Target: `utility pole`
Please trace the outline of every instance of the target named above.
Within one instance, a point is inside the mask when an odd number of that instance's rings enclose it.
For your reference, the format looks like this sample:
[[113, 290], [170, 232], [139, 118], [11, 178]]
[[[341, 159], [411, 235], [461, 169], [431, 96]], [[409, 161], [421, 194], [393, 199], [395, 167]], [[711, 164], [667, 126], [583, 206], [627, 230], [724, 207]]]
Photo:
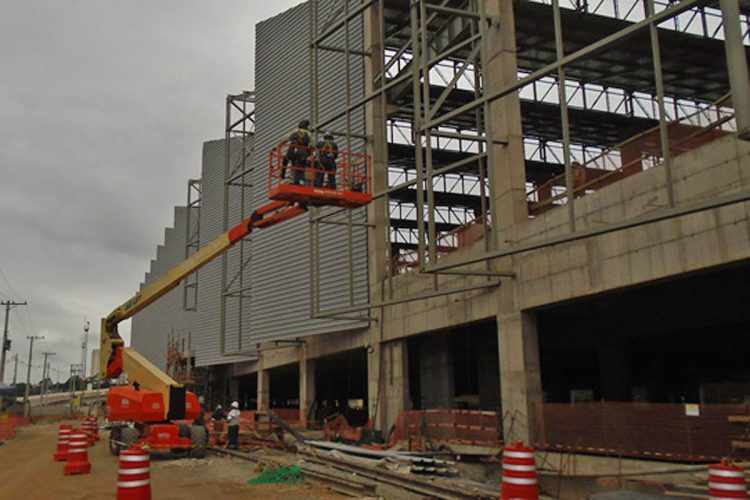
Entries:
[[82, 369], [83, 377], [86, 378], [87, 374], [86, 367], [87, 369], [87, 349], [88, 337], [90, 325], [89, 321], [84, 320], [84, 327], [83, 332], [84, 330], [82, 345]]
[[24, 416], [29, 417], [30, 415], [30, 404], [29, 400], [31, 379], [31, 373], [33, 352], [33, 348], [34, 340], [42, 340], [46, 338], [43, 336], [27, 336], [27, 338], [30, 341], [26, 383], [24, 401]]
[[17, 302], [9, 300], [0, 302], [0, 305], [5, 305], [5, 316], [4, 327], [1, 350], [2, 352], [0, 356], [0, 383], [4, 383], [4, 376], [6, 360], [6, 351], [10, 351], [10, 342], [8, 338], [9, 315], [11, 307], [28, 305], [26, 301], [22, 302]]
[[12, 385], [16, 386], [17, 380], [17, 374], [19, 358], [18, 353], [15, 353], [13, 357], [14, 363], [13, 380]]
[[43, 352], [44, 360], [43, 365], [43, 369], [42, 380], [40, 390], [40, 399], [43, 405], [46, 396], [48, 388], [48, 384], [47, 382], [49, 366], [48, 363], [48, 356], [53, 356], [57, 353], [47, 352]]

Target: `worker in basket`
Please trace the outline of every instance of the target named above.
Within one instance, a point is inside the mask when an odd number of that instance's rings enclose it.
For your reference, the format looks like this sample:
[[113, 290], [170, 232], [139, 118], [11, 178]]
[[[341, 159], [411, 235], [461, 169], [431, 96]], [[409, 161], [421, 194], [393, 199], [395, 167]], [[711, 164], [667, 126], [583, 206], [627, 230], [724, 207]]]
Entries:
[[309, 128], [310, 124], [309, 120], [305, 119], [299, 122], [298, 127], [289, 137], [289, 144], [283, 162], [283, 166], [281, 172], [281, 179], [285, 178], [286, 167], [290, 164], [293, 171], [292, 180], [293, 184], [305, 184], [305, 172], [308, 165], [309, 149], [311, 138]]
[[316, 152], [319, 165], [315, 177], [315, 187], [322, 187], [324, 183], [324, 178], [327, 173], [328, 176], [327, 187], [334, 190], [336, 189], [336, 170], [337, 166], [336, 162], [338, 157], [338, 146], [334, 140], [334, 135], [330, 132], [326, 132], [322, 141], [319, 141], [316, 146]]

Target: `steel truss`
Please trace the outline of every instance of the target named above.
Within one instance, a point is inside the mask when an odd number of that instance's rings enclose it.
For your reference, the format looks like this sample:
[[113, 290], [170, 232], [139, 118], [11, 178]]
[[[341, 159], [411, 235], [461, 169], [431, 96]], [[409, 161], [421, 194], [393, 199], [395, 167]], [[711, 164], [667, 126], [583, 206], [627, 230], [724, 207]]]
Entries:
[[[748, 117], [729, 115], [721, 103], [711, 104], [711, 99], [687, 99], [667, 94], [665, 81], [662, 68], [658, 26], [715, 39], [723, 26], [726, 33], [736, 33], [723, 42], [730, 61], [728, 75], [734, 92], [744, 103], [748, 92], [746, 71], [741, 60], [749, 26], [747, 15], [740, 16], [736, 0], [722, 0], [721, 11], [707, 7], [711, 2], [698, 0], [663, 3], [623, 0], [600, 0], [593, 4], [579, 2], [572, 7], [580, 12], [608, 15], [606, 5], [611, 5], [611, 17], [631, 22], [624, 27], [576, 50], [566, 52], [562, 27], [560, 0], [549, 0], [554, 28], [555, 59], [527, 72], [519, 70], [517, 79], [491, 91], [485, 90], [482, 68], [487, 68], [487, 30], [491, 22], [505, 21], [487, 18], [485, 2], [477, 0], [421, 0], [406, 2], [380, 0], [360, 2], [356, 8], [347, 7], [344, 17], [312, 41], [314, 55], [326, 38], [366, 10], [371, 8], [380, 32], [373, 35], [373, 43], [358, 55], [369, 57], [376, 72], [365, 96], [353, 102], [349, 97], [343, 110], [323, 119], [315, 114], [315, 128], [321, 130], [367, 104], [380, 106], [385, 117], [386, 143], [369, 146], [384, 149], [396, 143], [414, 146], [410, 165], [389, 165], [388, 187], [373, 193], [376, 200], [384, 199], [389, 215], [387, 228], [376, 236], [387, 239], [387, 259], [390, 264], [392, 241], [416, 246], [418, 271], [435, 274], [434, 287], [439, 289], [437, 275], [467, 264], [468, 260], [439, 266], [440, 242], [453, 208], [436, 205], [436, 196], [446, 191], [447, 176], [458, 176], [462, 185], [471, 178], [470, 193], [479, 198], [485, 254], [471, 263], [486, 262], [499, 254], [487, 232], [497, 219], [492, 205], [493, 169], [498, 148], [487, 147], [498, 142], [485, 120], [491, 104], [515, 92], [533, 101], [552, 102], [559, 107], [560, 138], [525, 136], [524, 145], [526, 159], [560, 164], [564, 183], [555, 187], [556, 201], [566, 205], [571, 234], [576, 234], [574, 204], [567, 202], [585, 193], [576, 192], [573, 180], [573, 161], [613, 170], [617, 168], [616, 144], [580, 144], [571, 139], [571, 107], [654, 120], [662, 149], [651, 161], [664, 167], [669, 216], [680, 216], [674, 205], [668, 127], [672, 121], [687, 119], [692, 126], [725, 127], [730, 131], [748, 131]], [[650, 35], [652, 80], [645, 86], [626, 90], [581, 80], [567, 75], [567, 69], [642, 32]], [[382, 303], [353, 306], [325, 312], [314, 309], [320, 318], [381, 307]], [[445, 148], [467, 153], [465, 158], [437, 165], [434, 157]], [[311, 226], [344, 213], [341, 209], [311, 215]], [[474, 99], [450, 105], [451, 91], [472, 91]], [[414, 202], [393, 201], [395, 193], [409, 188], [416, 192]], [[402, 11], [395, 20], [386, 20], [385, 12], [389, 8], [408, 8], [408, 19]], [[393, 102], [400, 93], [409, 97], [402, 103]], [[431, 81], [438, 81], [440, 90], [437, 94]]]
[[[223, 231], [227, 231], [231, 225], [249, 216], [248, 208], [253, 196], [252, 176], [254, 169], [255, 91], [245, 91], [236, 95], [228, 95], [226, 99], [224, 156], [225, 154], [224, 180]], [[220, 336], [221, 355], [256, 355], [248, 349], [242, 347], [244, 310], [250, 305], [252, 282], [245, 278], [251, 262], [252, 253], [250, 237], [240, 241], [230, 251], [223, 253], [221, 261]], [[227, 347], [227, 337], [229, 330], [237, 332], [237, 344], [232, 348]], [[233, 203], [239, 204], [239, 211], [234, 210]]]

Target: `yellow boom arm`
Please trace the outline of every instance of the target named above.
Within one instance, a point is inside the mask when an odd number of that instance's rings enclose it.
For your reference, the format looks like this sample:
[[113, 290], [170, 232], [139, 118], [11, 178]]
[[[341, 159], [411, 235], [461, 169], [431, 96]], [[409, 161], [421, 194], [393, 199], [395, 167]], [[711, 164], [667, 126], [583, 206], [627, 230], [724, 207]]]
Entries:
[[169, 386], [179, 386], [176, 382], [143, 357], [131, 349], [124, 349], [124, 343], [117, 330], [118, 323], [130, 318], [177, 286], [185, 278], [226, 251], [256, 228], [264, 228], [289, 219], [305, 212], [307, 208], [284, 201], [275, 201], [264, 205], [253, 213], [250, 217], [204, 246], [118, 307], [102, 320], [100, 338], [100, 376], [105, 379], [117, 377], [124, 371], [146, 389], [165, 392], [165, 404], [168, 403]]

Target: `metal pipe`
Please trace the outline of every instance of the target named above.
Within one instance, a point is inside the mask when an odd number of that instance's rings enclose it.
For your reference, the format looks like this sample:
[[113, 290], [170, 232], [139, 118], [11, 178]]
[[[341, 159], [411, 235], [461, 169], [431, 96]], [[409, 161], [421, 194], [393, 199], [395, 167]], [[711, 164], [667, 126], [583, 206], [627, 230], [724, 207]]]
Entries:
[[[352, 150], [351, 125], [351, 82], [350, 51], [349, 14], [349, 0], [344, 0], [345, 16], [345, 84], [345, 104], [346, 108], [345, 123], [347, 151], [350, 154]], [[349, 300], [350, 305], [354, 305], [354, 267], [353, 244], [353, 230], [352, 209], [347, 210], [347, 252], [348, 274]], [[352, 189], [348, 185], [346, 189]]]
[[670, 219], [739, 203], [750, 201], [750, 191], [724, 196], [706, 201], [689, 205], [660, 210], [655, 214], [649, 214], [626, 221], [598, 228], [580, 231], [529, 243], [516, 245], [512, 247], [497, 250], [458, 261], [427, 268], [424, 272], [438, 272], [454, 268], [477, 263], [490, 259], [495, 259], [515, 255], [562, 244], [633, 228]]
[[[487, 191], [487, 164], [479, 158], [478, 166], [480, 193], [480, 214], [482, 225], [483, 244], [485, 253], [491, 249], [489, 238], [488, 204]], [[483, 66], [485, 68], [487, 54], [482, 52], [484, 41], [481, 37], [482, 31], [480, 27], [476, 24], [471, 25], [472, 34], [480, 34], [480, 38], [476, 46], [480, 51], [479, 56]], [[474, 77], [474, 95], [476, 99], [481, 96], [481, 72], [478, 66], [474, 65], [473, 71]], [[474, 117], [478, 135], [486, 132], [483, 115], [482, 110], [474, 109]], [[478, 146], [479, 153], [486, 156], [486, 149], [492, 146], [492, 143], [487, 144], [479, 141]], [[479, 23], [482, 24], [486, 23], [484, 11], [481, 9]], [[485, 267], [488, 272], [491, 271], [491, 263], [486, 260]], [[475, 9], [478, 2], [474, 2]]]
[[[459, 107], [426, 123], [422, 124], [422, 128], [434, 128], [456, 117], [469, 112], [487, 102], [491, 102], [506, 96], [556, 71], [559, 66], [567, 65], [607, 49], [612, 45], [621, 42], [647, 27], [653, 22], [658, 24], [666, 20], [673, 18], [686, 11], [696, 7], [709, 4], [711, 0], [684, 0], [668, 8], [657, 13], [652, 17], [632, 24], [600, 40], [566, 56], [562, 59], [549, 64], [510, 84], [499, 90], [486, 95], [476, 100]], [[484, 2], [479, 2], [481, 7]]]
[[[664, 101], [664, 88], [659, 39], [657, 23], [651, 23], [649, 27], [653, 61], [655, 85], [657, 93], [656, 99], [659, 111], [659, 127], [660, 145], [663, 161], [667, 199], [667, 203], [669, 207], [674, 207], [675, 203], [674, 196], [674, 189], [672, 177], [672, 166], [668, 126]], [[654, 0], [646, 0], [647, 17], [653, 16], [654, 12]]]
[[[323, 44], [318, 44], [318, 50], [324, 50], [332, 52], [341, 53], [346, 53], [346, 49], [343, 49], [339, 47], [336, 47]], [[350, 50], [349, 53], [355, 55], [365, 57], [370, 57], [372, 53], [355, 50]]]
[[434, 274], [452, 275], [475, 276], [484, 276], [502, 278], [514, 278], [518, 275], [514, 272], [507, 272], [483, 271], [479, 270], [473, 271], [458, 271], [449, 270], [445, 271], [439, 271]]
[[475, 285], [471, 285], [454, 289], [443, 289], [398, 299], [389, 300], [374, 304], [364, 304], [350, 307], [333, 309], [328, 311], [319, 311], [318, 316], [322, 318], [326, 318], [330, 316], [343, 314], [360, 311], [380, 308], [410, 302], [425, 300], [451, 294], [461, 293], [500, 286], [500, 281], [493, 281]]
[[[319, 234], [318, 230], [319, 226], [315, 222], [315, 217], [320, 210], [316, 207], [309, 211], [309, 220], [311, 223], [308, 231], [310, 243], [309, 256], [310, 302], [310, 312], [311, 316], [315, 315], [318, 310], [320, 305], [319, 288], [319, 276], [317, 248]], [[312, 0], [310, 7], [310, 35], [313, 40], [310, 46], [310, 70], [312, 73], [311, 84], [311, 110], [313, 121], [317, 123], [319, 106], [318, 107], [319, 92], [318, 51], [317, 53], [318, 40], [314, 39], [317, 34], [317, 16], [319, 4], [317, 0]], [[316, 144], [318, 126], [313, 129], [313, 144]]]
[[[567, 99], [565, 72], [564, 66], [560, 65], [557, 69], [558, 77], [558, 89], [562, 130], [564, 167], [565, 172], [567, 207], [569, 230], [574, 233], [576, 229], [575, 216], [575, 205], [574, 180], [571, 163], [570, 142], [570, 130]], [[554, 21], [556, 56], [558, 61], [564, 57], [564, 48], [563, 44], [561, 18], [559, 0], [552, 0], [552, 5]]]
[[[428, 247], [430, 263], [435, 263], [437, 259], [437, 239], [435, 223], [435, 203], [433, 179], [432, 138], [430, 129], [424, 129], [425, 153], [424, 158], [426, 169], [428, 224]], [[429, 28], [426, 22], [427, 16], [426, 1], [419, 2], [420, 10], [421, 55], [422, 65], [422, 82], [423, 92], [422, 115], [426, 121], [431, 115], [430, 90], [430, 67], [428, 63], [429, 47], [428, 40]], [[424, 269], [426, 263], [420, 259], [419, 269]], [[420, 225], [417, 231], [424, 232], [424, 227]], [[434, 286], [437, 288], [437, 281]]]
[[[224, 193], [222, 223], [222, 231], [226, 232], [228, 228], [228, 214], [229, 212], [228, 185], [225, 180], [229, 177], [230, 171], [230, 156], [231, 134], [231, 116], [232, 96], [227, 96], [225, 106], [225, 144], [224, 153], [225, 157], [224, 174]], [[221, 288], [220, 307], [219, 315], [220, 317], [220, 352], [222, 356], [226, 355], [226, 299], [224, 295], [226, 290], [227, 282], [228, 265], [227, 261], [228, 257], [225, 251], [221, 257], [221, 280], [220, 284]]]
[[425, 256], [424, 214], [424, 192], [422, 140], [420, 130], [422, 106], [421, 101], [420, 75], [421, 47], [419, 41], [418, 2], [412, 2], [410, 12], [412, 55], [411, 67], [413, 99], [413, 118], [412, 135], [415, 148], [415, 159], [417, 194], [416, 199], [417, 211], [418, 241], [418, 261], [420, 269], [424, 266]]
[[[350, 222], [344, 221], [329, 221], [321, 219], [317, 221], [309, 221], [311, 225], [317, 223], [322, 224], [326, 224], [337, 225], [348, 226]], [[357, 227], [373, 228], [376, 225], [365, 223], [358, 223], [352, 222], [351, 225]]]
[[727, 61], [727, 66], [738, 133], [738, 137], [744, 140], [750, 140], [750, 85], [748, 73], [748, 66], [740, 21], [739, 0], [720, 0], [724, 29], [725, 39], [724, 43]]
[[[473, 19], [477, 19], [480, 17], [475, 13], [460, 9], [448, 7], [441, 6], [432, 4], [427, 4], [425, 6], [431, 10], [450, 15], [457, 16], [467, 17]], [[425, 3], [424, 1], [420, 3]]]

